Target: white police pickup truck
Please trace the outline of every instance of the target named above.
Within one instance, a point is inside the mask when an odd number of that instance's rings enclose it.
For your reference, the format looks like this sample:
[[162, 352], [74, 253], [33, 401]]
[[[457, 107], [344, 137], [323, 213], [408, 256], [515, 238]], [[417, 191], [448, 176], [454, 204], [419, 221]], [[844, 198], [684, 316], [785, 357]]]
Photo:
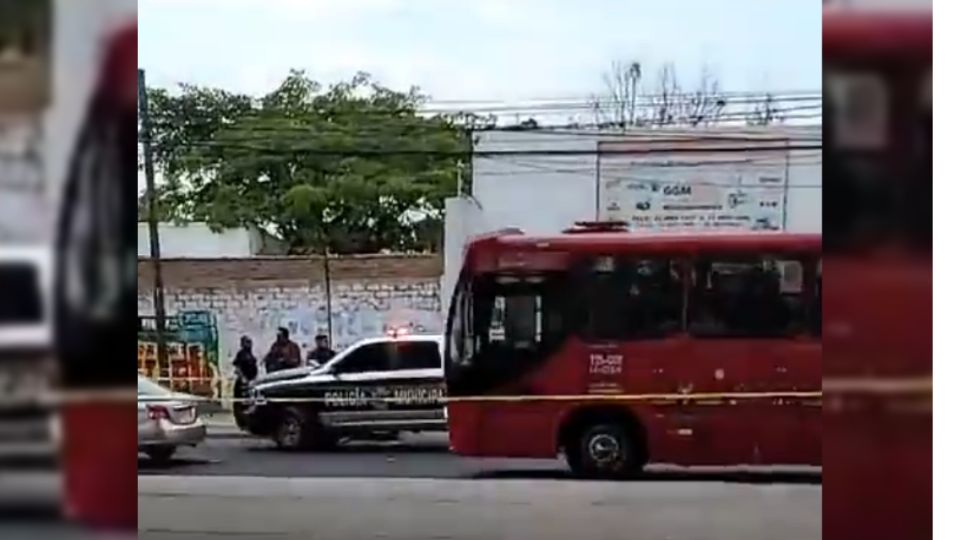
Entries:
[[280, 449], [332, 448], [346, 438], [373, 439], [394, 438], [401, 432], [446, 431], [444, 408], [445, 387], [441, 360], [442, 337], [435, 335], [408, 335], [365, 339], [339, 353], [322, 367], [270, 374], [254, 382], [240, 422], [241, 428], [255, 435], [272, 438]]

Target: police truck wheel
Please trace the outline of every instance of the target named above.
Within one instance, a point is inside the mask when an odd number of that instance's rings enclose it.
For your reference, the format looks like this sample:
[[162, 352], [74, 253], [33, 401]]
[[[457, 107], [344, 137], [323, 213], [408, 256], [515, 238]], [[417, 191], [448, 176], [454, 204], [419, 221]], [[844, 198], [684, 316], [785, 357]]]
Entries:
[[570, 467], [575, 475], [588, 478], [614, 478], [627, 476], [637, 470], [639, 461], [639, 445], [630, 432], [618, 423], [603, 423], [589, 426], [582, 430], [565, 450], [565, 456]]
[[309, 448], [316, 439], [315, 430], [312, 424], [308, 419], [307, 415], [300, 410], [291, 408], [284, 411], [280, 418], [275, 429], [274, 440], [278, 448], [285, 450], [303, 450]]

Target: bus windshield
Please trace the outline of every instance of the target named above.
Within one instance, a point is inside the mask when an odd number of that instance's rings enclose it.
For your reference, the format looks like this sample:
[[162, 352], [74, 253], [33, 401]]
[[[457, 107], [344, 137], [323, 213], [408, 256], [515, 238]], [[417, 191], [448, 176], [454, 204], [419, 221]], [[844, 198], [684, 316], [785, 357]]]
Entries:
[[548, 350], [558, 345], [564, 336], [567, 292], [564, 287], [565, 275], [548, 273], [527, 275], [484, 275], [473, 278], [464, 273], [454, 294], [448, 325], [447, 356], [451, 365], [464, 367], [472, 365], [482, 366], [487, 373], [514, 371], [503, 368], [517, 368], [533, 362]]

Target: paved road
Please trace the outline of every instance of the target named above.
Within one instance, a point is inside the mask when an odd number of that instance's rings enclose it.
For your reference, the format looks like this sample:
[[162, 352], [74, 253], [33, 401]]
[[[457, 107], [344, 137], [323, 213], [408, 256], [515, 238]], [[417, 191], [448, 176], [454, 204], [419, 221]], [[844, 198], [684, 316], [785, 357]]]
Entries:
[[593, 482], [572, 480], [561, 460], [468, 460], [449, 454], [443, 436], [429, 435], [407, 438], [398, 443], [352, 443], [335, 452], [291, 453], [277, 451], [268, 441], [212, 439], [201, 448], [186, 450], [168, 465], [160, 467], [140, 462], [140, 539], [264, 538], [268, 540], [305, 539], [487, 539], [554, 540], [594, 538], [643, 540], [752, 539], [812, 540], [820, 536], [821, 490], [818, 475], [810, 471], [778, 472], [689, 471], [657, 467], [633, 482]]
[[[571, 481], [560, 461], [491, 460], [471, 461], [447, 454], [443, 437], [426, 436], [406, 440], [399, 444], [355, 444], [333, 453], [287, 453], [275, 451], [268, 443], [252, 440], [212, 440], [202, 448], [185, 451], [181, 458], [162, 468], [142, 462], [139, 490], [141, 539], [247, 538], [284, 539], [302, 538], [455, 539], [465, 538], [572, 539], [592, 538], [693, 539], [810, 539], [819, 538], [821, 493], [818, 476], [812, 473], [685, 471], [656, 468], [635, 482], [601, 482]], [[0, 538], [103, 538], [65, 525], [58, 518], [59, 480], [55, 473], [0, 476], [0, 512]]]
[[[270, 441], [255, 439], [211, 439], [200, 447], [182, 449], [168, 465], [157, 466], [144, 459], [140, 461], [140, 475], [213, 476], [400, 478], [466, 479], [471, 478], [502, 479], [571, 479], [562, 459], [546, 460], [491, 459], [475, 460], [462, 458], [447, 452], [447, 438], [441, 434], [408, 435], [397, 443], [354, 442], [332, 452], [285, 452], [277, 450]], [[778, 470], [736, 470], [698, 469], [694, 471], [665, 467], [651, 467], [641, 480], [791, 484], [820, 484], [820, 473], [808, 469]]]
[[821, 490], [819, 485], [739, 484], [658, 481], [642, 482], [575, 482], [564, 480], [463, 480], [359, 478], [282, 478], [153, 476], [140, 478], [140, 539], [168, 540], [216, 538], [301, 539], [382, 539], [405, 540], [445, 539], [656, 540], [812, 540], [820, 537]]
[[441, 434], [404, 436], [400, 442], [388, 443], [366, 442], [351, 442], [334, 451], [324, 452], [285, 452], [277, 450], [270, 441], [255, 439], [208, 440], [202, 447], [182, 449], [168, 465], [157, 466], [144, 459], [140, 461], [140, 475], [193, 475], [299, 477], [395, 477], [464, 478], [482, 474], [486, 471], [515, 470], [519, 469], [536, 474], [549, 474], [563, 471], [563, 464], [556, 460], [498, 460], [478, 462], [463, 459], [448, 453], [446, 437]]

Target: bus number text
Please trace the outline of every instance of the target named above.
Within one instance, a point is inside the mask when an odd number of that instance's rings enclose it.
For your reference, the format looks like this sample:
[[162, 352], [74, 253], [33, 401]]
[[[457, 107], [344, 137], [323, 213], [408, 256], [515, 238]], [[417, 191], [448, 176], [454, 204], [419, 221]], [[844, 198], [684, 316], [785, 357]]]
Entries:
[[619, 354], [591, 354], [589, 357], [589, 373], [592, 375], [618, 375], [622, 372], [623, 356]]

